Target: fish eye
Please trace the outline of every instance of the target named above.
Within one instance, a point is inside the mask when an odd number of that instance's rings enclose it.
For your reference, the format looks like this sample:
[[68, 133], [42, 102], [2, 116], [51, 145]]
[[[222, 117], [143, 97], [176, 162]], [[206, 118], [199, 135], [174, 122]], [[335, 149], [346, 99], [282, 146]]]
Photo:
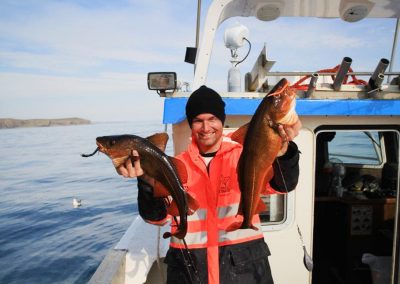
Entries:
[[109, 143], [109, 145], [112, 146], [116, 144], [116, 140], [112, 139], [114, 140], [110, 140]]

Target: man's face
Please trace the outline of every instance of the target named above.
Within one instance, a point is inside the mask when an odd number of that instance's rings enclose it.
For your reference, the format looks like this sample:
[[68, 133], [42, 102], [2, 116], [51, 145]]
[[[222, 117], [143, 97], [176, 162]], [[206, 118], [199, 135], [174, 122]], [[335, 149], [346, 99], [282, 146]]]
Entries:
[[203, 113], [205, 114], [200, 114], [193, 119], [191, 127], [192, 127], [192, 134], [195, 138], [198, 146], [201, 153], [210, 153], [218, 151], [220, 147], [222, 140], [223, 126], [222, 121], [212, 114], [208, 113]]

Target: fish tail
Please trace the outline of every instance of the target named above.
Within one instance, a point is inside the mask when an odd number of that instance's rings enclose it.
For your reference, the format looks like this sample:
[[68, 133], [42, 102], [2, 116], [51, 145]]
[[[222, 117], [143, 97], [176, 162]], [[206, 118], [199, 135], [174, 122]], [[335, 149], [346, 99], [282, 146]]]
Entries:
[[165, 232], [163, 235], [164, 240], [165, 239], [169, 238], [173, 236], [179, 239], [184, 239], [184, 238], [186, 235], [186, 230], [182, 230], [178, 229], [177, 231], [173, 233], [169, 232]]
[[248, 225], [247, 225], [243, 222], [235, 222], [228, 226], [225, 231], [229, 232], [234, 231], [238, 229], [252, 229], [256, 231], [260, 230], [252, 224]]
[[260, 230], [252, 224], [248, 227], [256, 231]]
[[225, 231], [229, 232], [234, 231], [238, 229], [242, 228], [243, 222], [235, 222], [233, 223], [226, 228]]
[[169, 232], [165, 232], [163, 235], [163, 238], [166, 239], [171, 237], [173, 235]]

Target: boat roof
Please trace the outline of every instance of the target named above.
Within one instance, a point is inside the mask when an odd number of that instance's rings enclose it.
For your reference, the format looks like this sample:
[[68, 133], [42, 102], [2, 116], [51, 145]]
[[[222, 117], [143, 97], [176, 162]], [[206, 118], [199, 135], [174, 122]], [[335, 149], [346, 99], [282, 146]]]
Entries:
[[[205, 84], [216, 31], [222, 22], [233, 17], [255, 17], [262, 21], [271, 21], [279, 17], [308, 17], [331, 18], [340, 18], [348, 22], [355, 22], [367, 18], [400, 18], [400, 1], [390, 0], [214, 0], [210, 5], [204, 24], [203, 36], [199, 50], [196, 57], [196, 66], [192, 88], [196, 89], [201, 85]], [[395, 90], [396, 98], [388, 100], [372, 99], [347, 99], [342, 97], [319, 99], [297, 99], [296, 111], [299, 115], [310, 116], [322, 115], [331, 116], [373, 116], [400, 115], [400, 108], [399, 91]], [[242, 92], [242, 97], [232, 97], [230, 93], [222, 94], [225, 103], [226, 103], [226, 115], [253, 115], [263, 96], [251, 97]], [[185, 120], [185, 106], [188, 94], [182, 97], [174, 96], [165, 98], [163, 122], [175, 124]]]
[[[297, 113], [302, 116], [400, 116], [400, 100], [345, 100], [347, 99], [339, 100], [330, 99], [324, 100], [297, 99], [296, 108]], [[185, 106], [188, 98], [166, 98], [164, 102], [164, 107], [163, 124], [176, 124], [186, 119]], [[251, 99], [247, 98], [223, 98], [226, 105], [225, 109], [227, 115], [253, 115], [262, 99], [258, 98]]]
[[205, 84], [211, 55], [216, 32], [221, 23], [230, 18], [235, 17], [255, 17], [262, 21], [271, 21], [281, 17], [308, 17], [331, 18], [340, 18], [348, 22], [356, 22], [366, 18], [400, 18], [400, 1], [390, 0], [213, 0], [210, 5], [205, 20], [200, 48], [196, 57], [196, 65], [192, 89], [196, 89], [202, 85]]

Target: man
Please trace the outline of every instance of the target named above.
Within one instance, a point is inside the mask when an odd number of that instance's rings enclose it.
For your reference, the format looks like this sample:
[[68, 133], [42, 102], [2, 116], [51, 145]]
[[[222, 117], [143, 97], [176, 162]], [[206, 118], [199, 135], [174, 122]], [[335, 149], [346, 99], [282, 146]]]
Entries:
[[[206, 86], [202, 86], [189, 97], [186, 107], [186, 115], [192, 134], [192, 141], [187, 150], [176, 157], [184, 163], [188, 172], [188, 180], [184, 188], [198, 201], [199, 207], [193, 215], [188, 216], [188, 232], [185, 238], [186, 245], [182, 240], [172, 237], [165, 261], [168, 265], [167, 278], [167, 283], [244, 283], [248, 284], [257, 283], [273, 283], [268, 260], [269, 251], [263, 237], [262, 230], [240, 229], [230, 232], [224, 230], [234, 221], [238, 221], [236, 215], [241, 193], [238, 185], [236, 169], [243, 146], [233, 141], [228, 137], [223, 135], [223, 127], [225, 119], [225, 104], [219, 94]], [[278, 157], [280, 169], [275, 171], [275, 175], [268, 187], [268, 193], [286, 193], [296, 188], [299, 172], [298, 165], [299, 153], [296, 145], [291, 141], [297, 136], [302, 123], [298, 120], [293, 126], [279, 126], [278, 130], [284, 141]], [[148, 222], [161, 225], [165, 223], [167, 216], [166, 206], [163, 198], [153, 198], [153, 188], [157, 186], [157, 182], [145, 174], [140, 166], [140, 159], [136, 159], [133, 166], [129, 159], [124, 166], [118, 167], [117, 172], [125, 177], [138, 177], [139, 192], [138, 197], [139, 213]], [[255, 226], [261, 228], [259, 216], [255, 215], [252, 222]], [[138, 156], [137, 152], [133, 151], [133, 156]], [[274, 168], [278, 165], [274, 161]], [[187, 245], [188, 251], [184, 250]]]

